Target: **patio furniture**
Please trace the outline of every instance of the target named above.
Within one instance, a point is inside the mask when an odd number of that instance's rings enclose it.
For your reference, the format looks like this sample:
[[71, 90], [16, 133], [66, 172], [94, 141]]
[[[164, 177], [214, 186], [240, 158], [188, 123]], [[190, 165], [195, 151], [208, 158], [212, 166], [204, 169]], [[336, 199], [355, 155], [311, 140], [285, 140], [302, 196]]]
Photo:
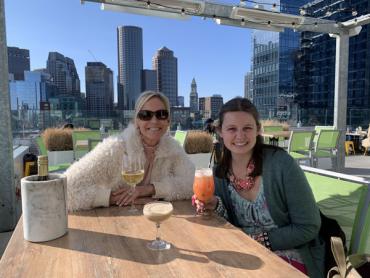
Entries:
[[[278, 145], [282, 140], [283, 142], [285, 141], [285, 137], [281, 136], [273, 137], [268, 136], [264, 136], [264, 140], [265, 144], [267, 144]], [[275, 126], [264, 126], [262, 127], [264, 135], [265, 134], [267, 134], [271, 132], [279, 132], [283, 131], [283, 126], [279, 125]]]
[[347, 132], [346, 135], [346, 140], [349, 141], [353, 141], [355, 149], [355, 150], [360, 152], [361, 150], [361, 142], [365, 135], [362, 133]]
[[84, 131], [76, 131], [74, 130], [72, 134], [73, 143], [73, 147], [75, 160], [77, 160], [90, 151], [89, 146], [89, 139], [101, 139], [101, 136], [100, 131], [90, 131], [92, 130]]
[[315, 129], [315, 135], [313, 139], [313, 146], [315, 146], [319, 136], [320, 131], [323, 130], [333, 130], [336, 128], [333, 126], [315, 126], [314, 131]]
[[315, 145], [314, 150], [311, 154], [312, 160], [312, 166], [317, 167], [319, 158], [331, 158], [332, 160], [332, 165], [335, 170], [337, 166], [335, 162], [337, 156], [338, 142], [340, 135], [340, 131], [338, 130], [320, 130], [317, 141]]
[[362, 147], [366, 150], [364, 150], [364, 155], [367, 155], [368, 150], [369, 152], [370, 146], [370, 124], [367, 132], [367, 138], [362, 140], [361, 143]]
[[187, 133], [186, 131], [176, 130], [174, 137], [175, 140], [178, 141], [181, 146], [185, 146], [184, 145], [186, 139]]
[[22, 219], [18, 224], [0, 261], [0, 277], [164, 277], [249, 277], [253, 278], [268, 277], [308, 277], [269, 250], [248, 236], [241, 230], [235, 227], [216, 215], [208, 219], [194, 216], [194, 210], [190, 201], [172, 201], [174, 208], [173, 216], [161, 224], [161, 237], [171, 244], [171, 249], [163, 251], [154, 251], [147, 248], [147, 244], [152, 240], [156, 233], [155, 225], [140, 214], [135, 215], [129, 214], [128, 207], [118, 207], [102, 208], [76, 212], [69, 214], [68, 219], [68, 234], [56, 240], [40, 243], [34, 243], [23, 240], [23, 230]]
[[304, 161], [308, 161], [309, 165], [313, 164], [312, 163], [311, 158], [312, 143], [314, 135], [314, 131], [292, 131], [290, 137], [287, 151], [297, 162]]
[[312, 190], [316, 201], [324, 214], [337, 220], [346, 235], [347, 243], [347, 247], [349, 247], [349, 254], [360, 253], [370, 253], [370, 239], [369, 235], [370, 231], [370, 181], [363, 178], [348, 175], [301, 165], [301, 167], [304, 172]]
[[[48, 171], [51, 172], [60, 172], [65, 170], [72, 164], [70, 163], [61, 163], [54, 165], [50, 166], [50, 164], [48, 167]], [[39, 150], [39, 154], [44, 155], [48, 155], [48, 153], [42, 137], [41, 136], [37, 136], [35, 140]]]
[[351, 153], [355, 155], [355, 151], [354, 142], [352, 141], [345, 141], [345, 151], [346, 155], [349, 155]]
[[283, 139], [285, 143], [285, 138], [289, 138], [290, 136], [291, 131], [269, 131], [261, 133], [261, 136], [264, 137], [264, 142], [268, 141], [265, 139], [268, 139], [269, 144], [277, 146], [279, 145], [279, 140], [281, 140]]

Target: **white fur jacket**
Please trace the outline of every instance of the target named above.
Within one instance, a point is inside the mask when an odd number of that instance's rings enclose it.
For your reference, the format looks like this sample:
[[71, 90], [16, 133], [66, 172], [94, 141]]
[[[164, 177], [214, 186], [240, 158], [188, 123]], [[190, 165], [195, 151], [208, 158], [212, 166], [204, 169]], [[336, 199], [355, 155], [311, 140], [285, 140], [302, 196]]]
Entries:
[[[67, 177], [68, 210], [71, 211], [83, 209], [88, 209], [101, 206], [108, 207], [111, 190], [117, 190], [123, 183], [121, 176], [122, 159], [125, 148], [128, 154], [145, 156], [139, 133], [134, 125], [130, 124], [120, 135], [109, 137], [95, 147], [93, 150], [69, 167], [65, 173]], [[182, 147], [169, 135], [165, 134], [161, 139], [154, 160], [150, 183], [154, 185], [156, 194], [153, 198], [163, 198], [169, 201], [179, 199], [189, 199], [192, 195], [192, 190], [195, 168]]]

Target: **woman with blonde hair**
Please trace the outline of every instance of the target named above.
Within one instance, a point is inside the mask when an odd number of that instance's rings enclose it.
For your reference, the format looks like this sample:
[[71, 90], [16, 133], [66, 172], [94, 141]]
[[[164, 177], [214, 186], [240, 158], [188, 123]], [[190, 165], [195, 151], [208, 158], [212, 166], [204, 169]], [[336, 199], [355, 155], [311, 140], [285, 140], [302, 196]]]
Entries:
[[[72, 166], [66, 172], [67, 177], [68, 209], [71, 211], [83, 209], [90, 209], [96, 207], [107, 207], [111, 205], [125, 206], [144, 198], [164, 199], [168, 201], [179, 199], [190, 199], [192, 195], [192, 187], [195, 168], [182, 147], [170, 136], [168, 130], [170, 122], [170, 105], [166, 96], [161, 93], [152, 91], [146, 91], [140, 95], [135, 106], [135, 116], [132, 123], [118, 136], [112, 136], [106, 139]], [[144, 179], [135, 188], [135, 192], [131, 192], [128, 186], [122, 181], [121, 172], [124, 152], [129, 156], [139, 156], [144, 157], [145, 163]]]

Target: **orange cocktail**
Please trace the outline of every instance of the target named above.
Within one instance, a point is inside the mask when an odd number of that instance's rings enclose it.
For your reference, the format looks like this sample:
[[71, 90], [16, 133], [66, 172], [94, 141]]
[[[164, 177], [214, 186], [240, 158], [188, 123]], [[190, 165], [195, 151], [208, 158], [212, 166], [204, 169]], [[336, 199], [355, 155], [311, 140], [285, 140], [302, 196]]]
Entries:
[[213, 174], [211, 169], [207, 168], [203, 168], [203, 169], [196, 170], [195, 175], [193, 187], [194, 195], [195, 193], [196, 198], [205, 203], [209, 202], [214, 194], [215, 189], [214, 184]]

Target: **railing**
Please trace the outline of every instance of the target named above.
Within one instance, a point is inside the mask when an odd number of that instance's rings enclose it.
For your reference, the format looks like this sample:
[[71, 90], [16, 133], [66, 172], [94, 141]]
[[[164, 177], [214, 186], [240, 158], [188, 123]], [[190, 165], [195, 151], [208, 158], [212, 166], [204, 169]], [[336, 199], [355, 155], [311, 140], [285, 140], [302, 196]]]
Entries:
[[[132, 119], [134, 112], [130, 111], [115, 110], [110, 113], [104, 113], [101, 111], [95, 111], [57, 110], [46, 111], [34, 110], [15, 110], [11, 111], [12, 117], [12, 128], [14, 137], [27, 137], [28, 134], [36, 133], [49, 127], [61, 127], [67, 123], [72, 123], [74, 127], [81, 127], [93, 129], [99, 129], [102, 125], [111, 129], [123, 129]], [[279, 121], [284, 121], [288, 123], [290, 127], [305, 127], [319, 125], [333, 125], [333, 119], [334, 113], [332, 109], [310, 108], [305, 109], [301, 109], [289, 112], [289, 117], [285, 118], [278, 117], [277, 113], [271, 113], [271, 119]], [[370, 108], [362, 109], [349, 108], [347, 114], [347, 126], [348, 130], [354, 130], [360, 125], [363, 130], [367, 129], [370, 122]], [[172, 114], [171, 123], [171, 130], [175, 130], [180, 126], [182, 130], [195, 129], [202, 129], [201, 123], [203, 119], [193, 119], [189, 116], [185, 114], [176, 114]], [[266, 120], [270, 118], [262, 118], [262, 120]]]
[[[303, 109], [304, 108], [294, 108], [294, 104], [289, 110], [281, 108], [276, 110], [272, 109], [268, 109], [268, 113], [262, 108], [260, 112], [260, 116], [262, 120], [277, 120], [283, 122], [288, 122], [292, 126], [310, 126], [323, 125], [328, 126], [333, 125], [334, 113], [334, 109], [312, 107]], [[353, 108], [349, 107], [347, 110], [347, 126], [350, 130], [354, 130], [356, 127], [360, 126], [366, 130], [370, 122], [370, 108]], [[339, 111], [340, 114], [343, 111]]]
[[[98, 111], [94, 111], [56, 110], [52, 110], [48, 111], [42, 110], [11, 110], [12, 120], [12, 125], [13, 135], [16, 137], [24, 137], [28, 134], [38, 132], [50, 127], [61, 127], [69, 122], [75, 127], [80, 127], [92, 129], [98, 129], [102, 126], [106, 127], [109, 129], [122, 129], [127, 126], [134, 116], [134, 111], [128, 111], [116, 110], [109, 113]], [[189, 129], [200, 129], [199, 122], [202, 119], [193, 120], [186, 114], [180, 114], [178, 112], [171, 115], [171, 130], [175, 130], [179, 127], [184, 130]]]

